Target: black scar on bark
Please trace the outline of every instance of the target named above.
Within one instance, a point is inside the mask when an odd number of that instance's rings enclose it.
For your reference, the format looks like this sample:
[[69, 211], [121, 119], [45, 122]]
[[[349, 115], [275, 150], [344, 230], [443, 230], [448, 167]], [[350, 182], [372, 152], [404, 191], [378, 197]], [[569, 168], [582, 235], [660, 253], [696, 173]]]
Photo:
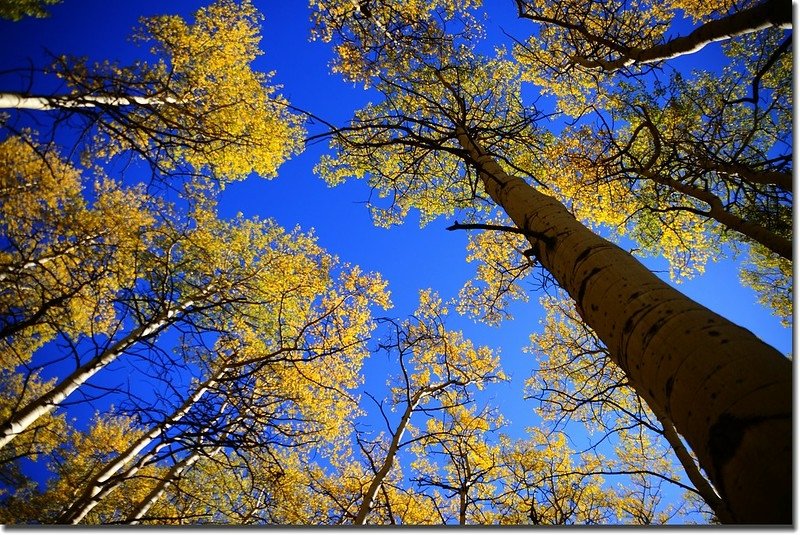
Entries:
[[[708, 449], [711, 455], [718, 482], [718, 489], [720, 493], [724, 493], [723, 470], [724, 466], [734, 457], [748, 428], [769, 420], [778, 419], [791, 419], [791, 415], [780, 415], [743, 419], [724, 412], [709, 429]], [[725, 500], [725, 496], [720, 496]]]
[[[724, 487], [722, 470], [729, 460], [733, 458], [741, 443], [744, 432], [747, 425], [745, 421], [732, 415], [727, 413], [723, 413], [714, 424], [710, 426], [708, 447], [713, 461], [718, 481], [720, 482], [718, 489], [722, 494]], [[724, 500], [726, 496], [721, 496]]]
[[590, 271], [581, 283], [578, 293], [577, 298], [577, 302], [579, 306], [583, 307], [583, 299], [589, 283], [594, 276], [601, 271], [602, 268], [596, 267]]

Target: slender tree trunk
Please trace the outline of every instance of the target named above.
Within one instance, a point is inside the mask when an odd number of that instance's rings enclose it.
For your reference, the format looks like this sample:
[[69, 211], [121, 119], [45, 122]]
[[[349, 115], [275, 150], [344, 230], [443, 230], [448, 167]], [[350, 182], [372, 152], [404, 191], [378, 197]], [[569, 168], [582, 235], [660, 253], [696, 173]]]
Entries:
[[570, 58], [576, 63], [588, 68], [597, 68], [611, 72], [635, 64], [641, 65], [669, 60], [681, 56], [694, 53], [712, 43], [763, 30], [772, 27], [791, 29], [792, 21], [792, 0], [767, 0], [760, 4], [719, 19], [710, 21], [697, 28], [688, 35], [670, 40], [662, 44], [646, 48], [627, 48], [620, 59], [608, 61], [577, 56]]
[[144, 449], [160, 436], [166, 433], [187, 414], [190, 409], [204, 396], [207, 391], [215, 386], [227, 369], [222, 369], [207, 380], [168, 418], [135, 441], [123, 452], [109, 463], [86, 484], [85, 489], [81, 496], [73, 502], [59, 520], [59, 524], [77, 524], [104, 498], [123, 482], [137, 472], [146, 462], [139, 462], [126, 471], [121, 477], [113, 478], [124, 466], [130, 462]]
[[353, 523], [356, 525], [364, 525], [368, 515], [374, 506], [373, 502], [378, 491], [390, 470], [400, 448], [400, 442], [408, 426], [408, 424], [413, 413], [423, 396], [424, 392], [417, 392], [409, 402], [394, 433], [385, 458], [381, 466], [372, 479], [368, 488], [363, 497]]
[[73, 95], [53, 96], [44, 96], [28, 95], [20, 93], [0, 93], [0, 109], [26, 109], [44, 111], [59, 109], [90, 108], [101, 106], [113, 106], [117, 107], [133, 105], [157, 105], [177, 102], [174, 98], [157, 99], [152, 97], [134, 96]]
[[[175, 464], [172, 467], [166, 476], [160, 480], [156, 486], [131, 514], [126, 519], [127, 524], [135, 525], [140, 524], [141, 520], [149, 511], [172, 483], [180, 478], [186, 470], [187, 470], [201, 458], [202, 452], [198, 450], [185, 457]], [[219, 446], [208, 455], [211, 456], [215, 455], [223, 448]]]
[[511, 176], [461, 129], [456, 130], [458, 140], [478, 169], [487, 192], [521, 230], [525, 230], [539, 261], [575, 301], [581, 317], [598, 335], [638, 393], [653, 403], [653, 409], [666, 415], [686, 440], [723, 500], [728, 504], [734, 522], [792, 524], [792, 363], [756, 336], [681, 294], [620, 248], [597, 235], [580, 223], [555, 199], [539, 192], [520, 178]]
[[468, 490], [466, 486], [462, 486], [459, 490], [459, 525], [463, 526], [466, 525], [467, 494]]
[[[198, 297], [187, 299], [157, 316], [148, 323], [141, 325], [133, 330], [126, 336], [101, 353], [78, 368], [47, 393], [32, 401], [20, 410], [14, 413], [0, 428], [0, 448], [5, 446], [37, 420], [52, 411], [71, 394], [87, 381], [96, 373], [116, 359], [132, 346], [155, 335], [165, 327], [174, 322], [177, 317], [195, 304]], [[205, 292], [211, 291], [209, 286]]]
[[704, 477], [691, 455], [682, 442], [672, 422], [666, 417], [658, 418], [664, 429], [664, 436], [671, 446], [689, 479], [705, 502], [712, 508], [719, 521], [726, 524], [733, 522], [733, 517], [725, 504], [709, 481]]
[[[219, 444], [210, 451], [205, 451], [205, 447], [201, 443], [188, 455], [173, 465], [166, 476], [160, 480], [156, 486], [138, 506], [135, 510], [130, 513], [125, 522], [132, 525], [138, 525], [143, 517], [144, 517], [172, 483], [176, 481], [203, 456], [213, 457], [223, 450], [223, 445]], [[245, 418], [241, 416], [231, 423], [232, 427], [230, 431], [225, 436], [230, 436], [234, 428]], [[211, 423], [200, 432], [201, 437], [212, 428]], [[224, 412], [227, 401], [220, 410], [220, 415]], [[224, 443], [225, 439], [219, 441]]]
[[643, 397], [641, 399], [651, 411], [663, 428], [663, 435], [676, 455], [688, 478], [697, 492], [712, 509], [721, 523], [733, 523], [733, 517], [727, 506], [713, 486], [703, 474], [681, 439], [673, 423], [668, 416], [653, 409], [652, 402]]

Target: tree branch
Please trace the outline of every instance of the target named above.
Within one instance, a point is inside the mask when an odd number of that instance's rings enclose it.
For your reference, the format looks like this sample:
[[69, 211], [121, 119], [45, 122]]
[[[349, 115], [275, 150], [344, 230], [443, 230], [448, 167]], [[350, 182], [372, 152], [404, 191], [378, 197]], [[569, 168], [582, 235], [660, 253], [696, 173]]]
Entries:
[[543, 242], [548, 247], [553, 247], [555, 244], [555, 239], [542, 233], [537, 232], [516, 227], [490, 224], [462, 224], [455, 221], [453, 225], [445, 228], [449, 231], [458, 230], [491, 230], [515, 233], [524, 235], [527, 237], [534, 238]]

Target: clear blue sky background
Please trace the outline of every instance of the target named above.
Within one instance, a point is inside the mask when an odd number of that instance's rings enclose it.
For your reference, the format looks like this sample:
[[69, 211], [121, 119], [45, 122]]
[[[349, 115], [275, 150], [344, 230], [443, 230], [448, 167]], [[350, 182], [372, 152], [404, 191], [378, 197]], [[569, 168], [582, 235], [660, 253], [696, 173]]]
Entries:
[[[445, 299], [456, 296], [460, 287], [475, 271], [465, 260], [466, 233], [444, 230], [452, 221], [438, 220], [421, 230], [413, 216], [401, 227], [387, 230], [374, 227], [364, 203], [370, 192], [363, 183], [352, 182], [330, 189], [311, 170], [328, 146], [318, 143], [282, 166], [278, 177], [269, 181], [254, 177], [226, 188], [220, 208], [227, 217], [241, 211], [247, 216], [273, 217], [286, 228], [314, 229], [321, 245], [344, 261], [381, 273], [389, 281], [395, 307], [389, 314], [402, 318], [416, 309], [418, 289], [432, 287]], [[146, 49], [133, 45], [128, 39], [139, 16], [169, 13], [188, 15], [207, 2], [183, 0], [167, 2], [156, 0], [117, 1], [99, 0], [68, 0], [52, 8], [52, 17], [44, 20], [27, 19], [19, 23], [0, 22], [0, 70], [45, 64], [44, 51], [88, 56], [92, 59], [129, 61], [144, 54]], [[255, 0], [255, 4], [265, 15], [262, 49], [266, 52], [256, 63], [257, 70], [276, 71], [274, 81], [283, 85], [282, 92], [292, 104], [338, 124], [344, 124], [356, 109], [375, 96], [328, 73], [329, 47], [322, 42], [309, 42], [309, 14], [305, 0]], [[522, 403], [521, 385], [535, 364], [530, 355], [520, 352], [532, 331], [539, 328], [538, 297], [531, 282], [531, 302], [514, 306], [515, 320], [490, 329], [465, 318], [452, 317], [451, 327], [462, 329], [477, 343], [501, 348], [504, 368], [514, 375], [514, 381], [493, 390], [505, 410], [519, 402], [520, 408], [510, 413], [511, 421], [521, 427], [533, 423], [532, 405]], [[791, 331], [756, 303], [755, 293], [739, 284], [736, 264], [726, 262], [707, 266], [706, 275], [678, 286], [680, 290], [718, 313], [751, 330], [785, 354], [791, 352]], [[512, 0], [486, 0], [491, 17], [486, 22], [489, 37], [507, 41], [500, 28], [521, 39], [534, 29], [528, 22], [516, 20]], [[367, 366], [368, 380], [366, 389], [378, 393], [385, 380], [380, 356]], [[26, 86], [15, 73], [0, 75], [0, 90], [20, 90]], [[666, 274], [666, 263], [658, 259], [647, 259], [645, 264]]]

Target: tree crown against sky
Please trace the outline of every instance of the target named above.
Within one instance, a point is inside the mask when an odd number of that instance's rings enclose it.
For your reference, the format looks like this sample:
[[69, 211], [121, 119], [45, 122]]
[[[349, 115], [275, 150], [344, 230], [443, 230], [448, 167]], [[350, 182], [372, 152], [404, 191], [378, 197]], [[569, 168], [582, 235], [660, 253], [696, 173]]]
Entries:
[[[219, 1], [190, 14], [149, 17], [141, 25], [155, 46], [147, 60], [96, 62], [57, 56], [57, 69], [71, 93], [6, 92], [3, 214], [9, 245], [4, 254], [4, 383], [10, 385], [4, 405], [3, 521], [163, 523], [636, 523], [719, 520], [775, 522], [780, 510], [760, 516], [736, 488], [741, 466], [736, 446], [720, 451], [719, 433], [779, 448], [771, 462], [752, 467], [769, 475], [785, 472], [782, 429], [764, 431], [786, 411], [786, 361], [736, 327], [692, 304], [573, 219], [570, 212], [601, 232], [617, 230], [651, 253], [667, 255], [674, 273], [700, 272], [706, 258], [726, 258], [737, 248], [754, 250], [749, 282], [785, 317], [792, 259], [780, 254], [780, 240], [789, 239], [791, 154], [785, 150], [792, 102], [784, 84], [791, 63], [781, 19], [729, 39], [729, 72], [694, 78], [661, 77], [673, 56], [664, 52], [665, 28], [683, 8], [706, 34], [760, 5], [626, 4], [615, 10], [566, 2], [519, 2], [507, 10], [526, 25], [539, 8], [555, 26], [549, 37], [531, 23], [509, 52], [473, 46], [485, 26], [476, 2], [377, 0], [310, 2], [314, 33], [334, 54], [334, 71], [367, 86], [371, 105], [341, 100], [324, 107], [314, 77], [288, 84], [312, 66], [269, 74], [271, 58], [290, 55], [276, 40], [259, 56], [259, 33], [275, 8], [264, 8], [265, 22], [249, 2]], [[254, 196], [254, 178], [235, 184], [252, 170], [268, 178], [299, 147], [299, 111], [289, 112], [272, 79], [286, 82], [287, 100], [310, 113], [311, 140], [328, 136], [335, 147], [316, 168], [335, 188], [369, 197], [375, 223], [392, 227], [416, 217], [429, 228], [402, 239], [403, 227], [390, 229], [393, 258], [422, 256], [421, 239], [436, 220], [478, 224], [462, 239], [437, 230], [437, 240], [466, 239], [477, 270], [459, 293], [452, 256], [435, 260], [447, 275], [433, 281], [451, 289], [452, 308], [500, 326], [503, 368], [508, 359], [512, 312], [526, 320], [525, 337], [536, 326], [514, 301], [527, 298], [532, 286], [563, 285], [577, 302], [578, 316], [567, 302], [534, 340], [543, 367], [564, 368], [564, 376], [537, 375], [529, 394], [605, 434], [603, 440], [585, 442], [580, 431], [512, 409], [519, 401], [486, 398], [503, 386], [494, 353], [465, 339], [483, 336], [479, 327], [444, 311], [435, 294], [423, 292], [410, 320], [407, 293], [420, 289], [392, 286], [398, 318], [372, 319], [389, 302], [381, 279], [339, 262], [302, 231], [285, 232], [267, 218], [284, 209], [280, 200]], [[573, 114], [580, 94], [532, 103], [525, 80], [535, 68], [535, 37], [587, 47], [566, 34], [556, 15], [585, 9], [585, 28], [615, 28], [613, 50], [663, 56], [592, 77], [603, 92], [565, 128], [547, 121], [558, 105]], [[670, 336], [642, 358], [630, 346], [646, 342], [667, 323], [675, 334], [685, 320], [640, 321], [635, 297], [623, 306], [596, 299], [620, 272], [637, 295], [666, 296], [673, 306], [713, 323], [675, 343], [684, 368], [661, 373], [648, 359], [672, 359]], [[336, 225], [348, 239], [326, 243], [335, 254], [360, 241], [357, 220], [333, 221], [329, 198], [279, 176], [289, 193], [282, 204], [300, 205], [322, 235]], [[53, 480], [41, 489], [17, 461], [40, 458], [48, 464]], [[684, 400], [687, 389], [709, 397], [705, 431]], [[89, 426], [64, 418], [90, 402], [104, 408]], [[716, 376], [697, 349], [702, 342], [709, 352], [736, 362]], [[262, 218], [226, 215], [223, 205], [246, 206], [255, 199]], [[80, 130], [81, 160], [59, 146], [76, 125]], [[585, 77], [591, 60], [570, 52], [567, 71]], [[117, 369], [139, 378], [134, 389], [121, 386]], [[303, 103], [292, 96], [304, 85], [316, 98]], [[127, 163], [131, 166], [117, 181], [101, 178]], [[325, 119], [354, 109], [352, 123]], [[365, 179], [368, 188], [353, 191], [350, 177]], [[744, 406], [731, 398], [761, 391]], [[732, 339], [745, 353], [725, 353]], [[549, 66], [565, 59], [536, 57]], [[464, 335], [444, 325], [464, 325]], [[648, 25], [630, 24], [646, 14]], [[742, 354], [756, 354], [749, 368]], [[388, 370], [391, 389], [381, 389]]]

